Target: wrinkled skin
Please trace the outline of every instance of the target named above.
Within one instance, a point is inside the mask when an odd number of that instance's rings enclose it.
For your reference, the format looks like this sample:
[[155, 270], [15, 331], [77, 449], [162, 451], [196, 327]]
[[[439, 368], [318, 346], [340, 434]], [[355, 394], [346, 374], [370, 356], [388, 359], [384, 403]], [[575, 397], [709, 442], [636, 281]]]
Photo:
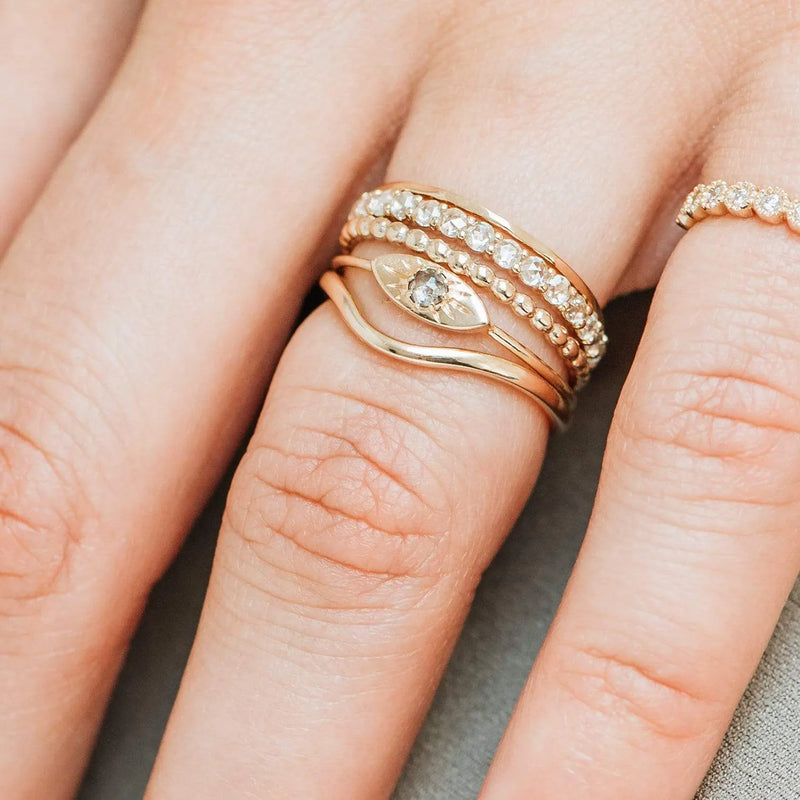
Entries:
[[[328, 303], [313, 312], [284, 346], [302, 297], [322, 270], [341, 209], [369, 181], [398, 178], [447, 187], [500, 212], [548, 243], [576, 269], [602, 300], [658, 283], [650, 319], [613, 423], [594, 514], [569, 589], [486, 780], [480, 800], [677, 800], [691, 797], [710, 762], [800, 566], [797, 490], [800, 473], [800, 243], [784, 228], [730, 218], [708, 220], [681, 239], [671, 221], [684, 192], [703, 179], [746, 179], [800, 193], [800, 34], [789, 2], [514, 2], [151, 0], [143, 10], [135, 0], [32, 2], [0, 5], [0, 244], [0, 796], [9, 800], [70, 797], [79, 781], [116, 674], [143, 603], [257, 412], [275, 365], [269, 393], [231, 489], [201, 624], [148, 791], [148, 799], [233, 797], [374, 800], [390, 793], [459, 631], [477, 582], [533, 487], [548, 433], [544, 418], [521, 394], [478, 379], [399, 364], [373, 353], [351, 336]], [[419, 329], [384, 304], [368, 279], [355, 288], [386, 329], [419, 336]]]

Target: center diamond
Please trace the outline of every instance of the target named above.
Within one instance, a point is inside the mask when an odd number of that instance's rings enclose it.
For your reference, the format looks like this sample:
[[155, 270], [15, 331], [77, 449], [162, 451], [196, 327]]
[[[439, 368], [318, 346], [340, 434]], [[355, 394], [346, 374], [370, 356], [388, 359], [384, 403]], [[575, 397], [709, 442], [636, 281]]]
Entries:
[[448, 282], [442, 272], [434, 268], [424, 268], [417, 271], [408, 283], [408, 289], [411, 301], [419, 308], [435, 308], [443, 302], [448, 292]]

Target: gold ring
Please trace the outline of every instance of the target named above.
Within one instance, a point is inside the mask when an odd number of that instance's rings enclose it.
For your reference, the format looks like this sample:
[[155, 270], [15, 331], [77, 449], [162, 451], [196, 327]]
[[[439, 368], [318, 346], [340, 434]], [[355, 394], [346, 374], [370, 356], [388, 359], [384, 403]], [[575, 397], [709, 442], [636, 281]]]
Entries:
[[[570, 341], [563, 356], [572, 361], [574, 352], [581, 352], [583, 357], [571, 365], [579, 371], [579, 383], [583, 383], [605, 353], [607, 341], [602, 313], [594, 295], [572, 269], [550, 249], [497, 214], [444, 190], [407, 183], [391, 183], [366, 193], [355, 203], [340, 236], [340, 244], [346, 253], [359, 241], [370, 237], [376, 226], [384, 226], [387, 240], [427, 254], [434, 260], [447, 262], [452, 270], [473, 268], [476, 283], [490, 288], [502, 300], [512, 291], [515, 311], [530, 318], [533, 326], [542, 331], [538, 320], [548, 318], [538, 312], [534, 296], [548, 304], [554, 340]], [[433, 238], [424, 229], [438, 231], [444, 238]], [[516, 279], [525, 285], [521, 290], [514, 289]]]
[[[333, 268], [353, 267], [371, 271], [384, 292], [400, 306], [423, 321], [442, 327], [466, 331], [485, 331], [492, 339], [545, 379], [565, 398], [572, 396], [571, 388], [555, 370], [512, 335], [490, 322], [485, 308], [471, 289], [457, 276], [420, 257], [390, 254], [370, 260], [344, 254], [333, 258]], [[415, 300], [414, 292], [436, 292], [437, 282], [443, 296], [443, 302], [419, 302]]]
[[706, 184], [698, 184], [687, 196], [676, 220], [677, 224], [687, 230], [706, 217], [713, 216], [731, 215], [739, 217], [750, 217], [754, 215], [764, 221], [774, 224], [785, 223], [793, 232], [800, 233], [800, 200], [791, 198], [785, 190], [774, 186], [760, 188], [752, 183], [743, 181], [729, 183], [719, 180]]
[[[415, 184], [388, 184], [365, 194], [355, 203], [339, 237], [343, 252], [319, 281], [352, 331], [371, 347], [404, 361], [473, 372], [515, 387], [539, 403], [556, 426], [566, 426], [574, 406], [575, 395], [604, 354], [607, 341], [602, 314], [593, 293], [562, 259], [544, 245], [492, 212], [445, 191]], [[347, 268], [367, 269], [394, 303], [419, 321], [458, 333], [482, 334], [507, 351], [509, 359], [485, 350], [415, 344], [401, 341], [374, 327], [363, 314], [344, 280]], [[506, 304], [552, 346], [565, 364], [568, 381], [513, 335], [493, 322], [478, 292], [488, 289], [495, 300]], [[368, 240], [394, 245], [391, 251], [366, 260], [350, 253], [357, 243]], [[399, 253], [398, 246], [412, 252]]]
[[374, 349], [403, 361], [476, 373], [510, 385], [534, 399], [543, 409], [552, 423], [561, 430], [568, 424], [574, 404], [574, 396], [569, 390], [562, 392], [535, 369], [494, 355], [460, 348], [411, 344], [397, 339], [375, 328], [364, 318], [341, 276], [334, 270], [328, 270], [321, 277], [320, 284], [339, 311], [348, 327], [364, 342]]

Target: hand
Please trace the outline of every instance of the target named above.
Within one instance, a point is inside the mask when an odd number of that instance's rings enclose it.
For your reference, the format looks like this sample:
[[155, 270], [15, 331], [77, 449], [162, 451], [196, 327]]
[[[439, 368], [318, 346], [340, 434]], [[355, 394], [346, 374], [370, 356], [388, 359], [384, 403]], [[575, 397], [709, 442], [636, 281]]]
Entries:
[[[5, 153], [0, 240], [8, 241], [49, 171], [80, 129], [4, 256], [0, 275], [0, 611], [0, 797], [56, 799], [74, 792], [125, 647], [144, 602], [250, 423], [304, 295], [325, 265], [327, 238], [368, 173], [446, 187], [500, 212], [559, 251], [604, 301], [658, 283], [650, 320], [613, 424], [595, 511], [563, 604], [486, 781], [481, 800], [522, 798], [671, 800], [693, 796], [800, 567], [796, 486], [800, 475], [799, 241], [785, 229], [726, 217], [703, 223], [679, 242], [671, 221], [685, 191], [700, 179], [744, 179], [800, 191], [798, 24], [789, 2], [620, 3], [290, 2], [151, 0], [140, 21], [134, 0], [108, 0], [101, 11], [85, 2], [22, 8], [0, 17], [0, 38], [12, 38], [26, 58], [10, 58], [0, 152]], [[527, 399], [488, 381], [400, 364], [367, 350], [326, 303], [301, 324], [286, 348], [229, 498], [201, 623], [147, 797], [375, 799], [391, 792], [468, 608], [473, 589], [531, 490], [546, 445], [546, 420]], [[122, 65], [110, 80], [134, 25], [139, 25]]]

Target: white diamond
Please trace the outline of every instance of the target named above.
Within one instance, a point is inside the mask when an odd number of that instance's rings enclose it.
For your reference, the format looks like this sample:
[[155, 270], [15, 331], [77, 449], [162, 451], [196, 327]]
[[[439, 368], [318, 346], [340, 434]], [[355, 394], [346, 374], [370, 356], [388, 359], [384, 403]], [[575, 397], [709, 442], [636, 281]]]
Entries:
[[367, 203], [367, 211], [374, 216], [382, 216], [385, 212], [390, 196], [389, 192], [384, 191], [376, 195], [371, 195]]
[[564, 276], [559, 274], [555, 274], [547, 280], [546, 285], [545, 298], [554, 305], [559, 306], [565, 304], [569, 298], [569, 292], [570, 284], [568, 279]]
[[367, 210], [366, 206], [369, 196], [366, 192], [356, 203], [353, 209], [353, 215], [358, 216], [364, 216], [367, 214]]
[[419, 199], [412, 193], [408, 191], [401, 191], [393, 195], [392, 199], [389, 205], [389, 211], [392, 217], [399, 220], [404, 219], [411, 215]]
[[752, 204], [755, 188], [752, 184], [746, 183], [737, 183], [730, 186], [726, 194], [725, 203], [729, 211], [734, 214], [742, 214], [749, 211]]
[[427, 234], [423, 231], [415, 229], [411, 229], [408, 233], [405, 240], [406, 246], [413, 250], [420, 251], [420, 252], [426, 250], [430, 240]]
[[495, 246], [492, 256], [495, 263], [502, 268], [507, 269], [512, 269], [519, 261], [521, 254], [521, 249], [515, 242], [507, 240], [500, 240]]
[[458, 238], [467, 226], [467, 221], [466, 214], [458, 208], [450, 208], [443, 213], [439, 228], [444, 235], [453, 238]]
[[586, 347], [586, 355], [593, 361], [598, 361], [605, 354], [605, 344], [601, 341]]
[[564, 312], [564, 318], [575, 327], [580, 327], [585, 324], [586, 316], [588, 310], [585, 304], [583, 297], [578, 296], [571, 299], [567, 308]]
[[787, 204], [786, 213], [786, 220], [790, 228], [796, 232], [800, 232], [800, 202], [792, 202]]
[[546, 265], [543, 259], [537, 256], [530, 256], [522, 261], [519, 265], [519, 274], [522, 281], [527, 285], [533, 287], [538, 287], [541, 285]]
[[598, 337], [597, 330], [599, 326], [599, 318], [594, 313], [587, 318], [584, 326], [577, 333], [582, 342], [589, 344], [594, 343]]
[[700, 195], [700, 199], [703, 209], [713, 214], [716, 213], [724, 212], [723, 206], [727, 189], [727, 184], [723, 181], [716, 181], [704, 188]]
[[411, 301], [419, 308], [434, 308], [442, 303], [448, 293], [448, 284], [445, 276], [440, 270], [432, 268], [425, 268], [416, 272], [409, 282], [408, 289]]
[[439, 203], [434, 200], [425, 200], [418, 205], [414, 212], [414, 219], [416, 223], [423, 227], [435, 227], [441, 218], [441, 209]]
[[783, 204], [784, 198], [781, 193], [768, 189], [758, 194], [755, 203], [755, 209], [759, 216], [769, 221], [779, 218], [783, 210]]
[[494, 231], [491, 225], [485, 222], [476, 222], [469, 226], [466, 232], [465, 238], [465, 242], [470, 248], [476, 252], [484, 252], [494, 240]]

